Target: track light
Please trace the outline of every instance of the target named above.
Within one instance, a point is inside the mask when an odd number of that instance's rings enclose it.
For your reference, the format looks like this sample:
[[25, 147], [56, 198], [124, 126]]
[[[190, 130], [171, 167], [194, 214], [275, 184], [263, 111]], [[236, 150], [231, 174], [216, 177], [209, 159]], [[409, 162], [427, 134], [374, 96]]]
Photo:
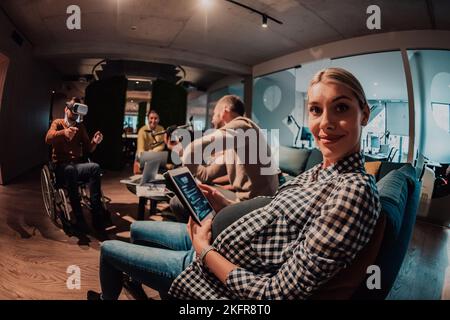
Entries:
[[268, 26], [268, 19], [266, 15], [262, 15], [262, 22], [263, 20], [262, 25], [263, 28], [267, 28]]
[[271, 16], [264, 12], [262, 12], [244, 4], [238, 2], [234, 0], [224, 0], [226, 1], [238, 6], [239, 6], [254, 13], [256, 13], [262, 16], [262, 27], [267, 28], [268, 26], [268, 20], [271, 20], [276, 23], [281, 25], [284, 23], [283, 22]]

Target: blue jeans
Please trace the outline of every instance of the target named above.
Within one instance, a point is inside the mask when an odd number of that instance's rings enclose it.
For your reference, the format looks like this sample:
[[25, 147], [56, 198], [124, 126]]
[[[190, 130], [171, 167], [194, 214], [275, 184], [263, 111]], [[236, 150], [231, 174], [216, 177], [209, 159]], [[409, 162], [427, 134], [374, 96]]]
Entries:
[[56, 170], [57, 180], [67, 188], [70, 201], [74, 214], [78, 217], [82, 215], [82, 210], [80, 200], [80, 196], [78, 188], [78, 183], [81, 182], [89, 183], [90, 191], [90, 197], [93, 215], [98, 215], [101, 211], [102, 206], [101, 201], [101, 171], [100, 166], [96, 163], [70, 163], [68, 164], [61, 164], [57, 165]]
[[186, 229], [186, 224], [171, 222], [149, 221], [139, 221], [131, 224], [131, 243], [114, 240], [102, 242], [100, 258], [100, 278], [102, 293], [102, 299], [109, 300], [118, 299], [123, 286], [123, 273], [129, 275], [133, 280], [146, 285], [160, 292], [160, 296], [165, 296], [175, 278], [193, 261], [194, 251], [192, 244]]

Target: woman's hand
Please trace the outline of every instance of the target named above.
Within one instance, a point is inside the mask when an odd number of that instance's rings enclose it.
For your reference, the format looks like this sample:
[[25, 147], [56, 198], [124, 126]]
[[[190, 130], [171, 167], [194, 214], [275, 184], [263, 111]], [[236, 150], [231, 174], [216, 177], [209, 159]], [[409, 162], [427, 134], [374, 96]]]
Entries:
[[[201, 226], [199, 225], [190, 218], [187, 225], [187, 230], [192, 242], [195, 251], [198, 258], [206, 247], [210, 245], [211, 241], [211, 233], [212, 219], [203, 220]], [[202, 261], [211, 272], [225, 285], [230, 272], [239, 267], [232, 263], [215, 250], [211, 250], [204, 258], [204, 261]]]
[[187, 230], [192, 242], [192, 244], [198, 256], [199, 256], [204, 248], [210, 245], [212, 236], [211, 233], [212, 219], [207, 219], [202, 221], [202, 226], [198, 225], [190, 216], [187, 226]]
[[221, 193], [215, 188], [205, 184], [199, 184], [199, 186], [202, 191], [213, 207], [216, 213], [223, 209], [225, 207], [229, 205], [234, 203], [234, 202], [228, 199]]

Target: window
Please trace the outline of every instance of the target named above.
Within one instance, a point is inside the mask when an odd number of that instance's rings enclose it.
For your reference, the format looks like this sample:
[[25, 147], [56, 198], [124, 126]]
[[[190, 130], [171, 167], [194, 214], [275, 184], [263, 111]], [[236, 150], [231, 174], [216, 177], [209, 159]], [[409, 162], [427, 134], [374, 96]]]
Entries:
[[386, 159], [390, 153], [392, 162], [406, 162], [408, 154], [409, 132], [409, 108], [407, 90], [402, 58], [400, 51], [394, 51], [331, 59], [325, 59], [303, 64], [299, 67], [285, 70], [254, 79], [253, 102], [253, 119], [259, 123], [261, 127], [270, 129], [275, 128], [280, 128], [280, 144], [305, 148], [314, 147], [314, 141], [309, 141], [308, 135], [303, 135], [304, 128], [308, 126], [308, 113], [305, 108], [309, 84], [313, 76], [320, 70], [330, 67], [341, 67], [353, 73], [362, 85], [371, 109], [371, 114], [368, 125], [364, 127], [361, 141], [364, 152], [378, 159]]
[[409, 132], [409, 106], [407, 96], [406, 80], [403, 67], [403, 63], [400, 51], [386, 52], [360, 55], [335, 59], [331, 60], [331, 66], [344, 68], [354, 74], [357, 79], [361, 82], [367, 98], [371, 112], [368, 125], [363, 129], [362, 138], [362, 147], [367, 156], [377, 159], [379, 158], [383, 159], [387, 156], [391, 156], [390, 161], [399, 162], [406, 162], [408, 154]]
[[190, 117], [192, 117], [192, 123], [194, 131], [200, 131], [206, 129], [206, 123], [207, 101], [207, 94], [199, 93], [198, 91], [199, 95], [193, 98], [188, 100], [187, 104], [186, 123], [188, 122]]
[[432, 112], [435, 123], [436, 122], [437, 126], [441, 128], [450, 133], [450, 104], [435, 103], [433, 102], [431, 103], [432, 107]]
[[253, 84], [253, 95], [252, 118], [262, 128], [270, 130], [274, 128], [279, 130], [280, 145], [292, 146], [294, 142], [294, 138], [301, 128], [297, 128], [295, 121], [290, 120], [288, 124], [289, 117], [295, 109], [296, 103], [295, 72], [295, 68], [271, 74], [261, 77], [255, 78]]
[[442, 50], [409, 50], [408, 54], [413, 82], [414, 91], [416, 122], [416, 139], [416, 147], [419, 153], [424, 155], [429, 160], [445, 164], [450, 163], [450, 132], [449, 128], [450, 82], [450, 51]]

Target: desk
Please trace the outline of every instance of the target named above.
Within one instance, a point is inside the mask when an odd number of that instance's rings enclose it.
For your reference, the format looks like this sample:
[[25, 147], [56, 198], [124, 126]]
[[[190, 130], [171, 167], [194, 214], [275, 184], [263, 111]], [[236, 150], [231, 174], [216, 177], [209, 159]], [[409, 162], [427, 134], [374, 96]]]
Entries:
[[148, 200], [150, 202], [150, 206], [149, 215], [153, 215], [157, 213], [157, 206], [158, 202], [163, 201], [167, 201], [171, 198], [168, 196], [172, 193], [169, 191], [163, 193], [165, 194], [157, 193], [151, 193], [145, 194], [138, 191], [139, 186], [133, 184], [127, 183], [120, 181], [126, 184], [128, 190], [134, 194], [138, 196], [139, 200], [137, 215], [137, 220], [144, 220], [145, 214], [145, 206]]
[[388, 160], [388, 155], [386, 154], [381, 153], [375, 154], [364, 153], [364, 155], [367, 161], [384, 161]]
[[439, 168], [443, 166], [438, 162], [428, 160], [425, 162], [427, 166], [433, 167], [437, 167]]
[[122, 134], [122, 138], [127, 139], [137, 139], [138, 137], [138, 135], [136, 134]]
[[150, 200], [150, 206], [149, 215], [153, 215], [157, 213], [157, 205], [159, 201], [168, 201], [170, 198], [167, 196], [148, 196], [144, 197], [139, 197], [139, 201], [137, 217], [138, 220], [144, 220], [145, 214], [145, 206], [148, 200], [149, 202]]

